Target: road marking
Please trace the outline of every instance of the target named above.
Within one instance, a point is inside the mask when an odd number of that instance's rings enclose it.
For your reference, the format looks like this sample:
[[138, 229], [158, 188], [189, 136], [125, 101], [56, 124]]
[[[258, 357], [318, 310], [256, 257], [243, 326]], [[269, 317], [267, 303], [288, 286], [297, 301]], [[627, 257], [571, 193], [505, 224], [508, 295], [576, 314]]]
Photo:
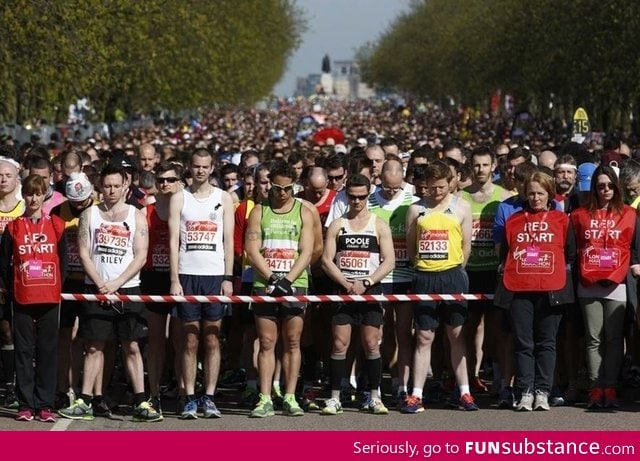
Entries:
[[66, 431], [73, 421], [72, 419], [62, 418], [58, 418], [58, 419], [51, 429], [51, 431]]

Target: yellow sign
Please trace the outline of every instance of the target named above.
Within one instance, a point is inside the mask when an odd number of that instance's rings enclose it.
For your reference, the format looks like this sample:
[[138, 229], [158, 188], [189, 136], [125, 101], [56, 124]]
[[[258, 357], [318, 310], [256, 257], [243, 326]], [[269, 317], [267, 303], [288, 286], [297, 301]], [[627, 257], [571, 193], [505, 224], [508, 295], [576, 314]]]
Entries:
[[588, 116], [586, 111], [581, 106], [575, 112], [573, 118], [573, 135], [572, 140], [579, 142], [583, 142], [591, 131]]

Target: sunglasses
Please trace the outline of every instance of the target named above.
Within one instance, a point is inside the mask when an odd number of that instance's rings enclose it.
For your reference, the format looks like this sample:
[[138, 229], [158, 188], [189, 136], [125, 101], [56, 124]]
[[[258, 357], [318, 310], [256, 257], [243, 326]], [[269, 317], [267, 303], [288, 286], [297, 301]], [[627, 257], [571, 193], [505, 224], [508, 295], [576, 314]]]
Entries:
[[338, 175], [334, 176], [328, 175], [328, 180], [331, 181], [337, 181], [343, 179], [344, 175], [343, 173], [342, 175]]
[[363, 201], [367, 199], [368, 198], [368, 194], [362, 195], [347, 194], [348, 199], [351, 200], [359, 200]]
[[601, 183], [597, 184], [597, 189], [600, 190], [605, 190], [609, 189], [610, 190], [614, 190], [614, 187], [612, 183]]
[[281, 192], [288, 192], [286, 193], [293, 191], [294, 185], [292, 184], [282, 186], [284, 185], [273, 184], [273, 182], [271, 185], [272, 189], [275, 189]]
[[159, 184], [169, 183], [170, 184], [176, 183], [179, 179], [180, 178], [174, 177], [169, 177], [165, 178], [156, 178], [156, 182]]

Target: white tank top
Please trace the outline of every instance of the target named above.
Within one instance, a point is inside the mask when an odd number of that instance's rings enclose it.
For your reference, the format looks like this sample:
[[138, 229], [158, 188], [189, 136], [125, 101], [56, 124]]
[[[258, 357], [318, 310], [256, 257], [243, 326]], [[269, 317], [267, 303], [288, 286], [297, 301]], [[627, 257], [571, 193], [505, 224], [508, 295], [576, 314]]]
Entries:
[[188, 190], [183, 190], [183, 204], [181, 214], [180, 227], [179, 274], [215, 276], [213, 275], [224, 275], [225, 266], [223, 240], [223, 229], [224, 207], [222, 201], [222, 190], [218, 188], [213, 188], [212, 192], [207, 198], [197, 198]]
[[[114, 222], [104, 220], [101, 216], [97, 206], [91, 206], [91, 212], [90, 233], [92, 245], [91, 250], [92, 260], [102, 280], [115, 280], [134, 259], [133, 242], [136, 230], [135, 207], [128, 204], [128, 212], [127, 217], [124, 221]], [[139, 271], [135, 276], [124, 283], [121, 288], [132, 288], [140, 285]], [[85, 276], [85, 283], [94, 284], [89, 278]]]

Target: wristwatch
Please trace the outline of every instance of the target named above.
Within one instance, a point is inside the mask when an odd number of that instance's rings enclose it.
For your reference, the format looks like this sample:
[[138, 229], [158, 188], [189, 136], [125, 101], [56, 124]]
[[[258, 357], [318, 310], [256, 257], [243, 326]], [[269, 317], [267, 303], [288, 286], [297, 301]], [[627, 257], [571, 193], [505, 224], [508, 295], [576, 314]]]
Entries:
[[370, 278], [367, 278], [362, 280], [363, 286], [366, 288], [370, 288], [372, 286], [372, 282]]

